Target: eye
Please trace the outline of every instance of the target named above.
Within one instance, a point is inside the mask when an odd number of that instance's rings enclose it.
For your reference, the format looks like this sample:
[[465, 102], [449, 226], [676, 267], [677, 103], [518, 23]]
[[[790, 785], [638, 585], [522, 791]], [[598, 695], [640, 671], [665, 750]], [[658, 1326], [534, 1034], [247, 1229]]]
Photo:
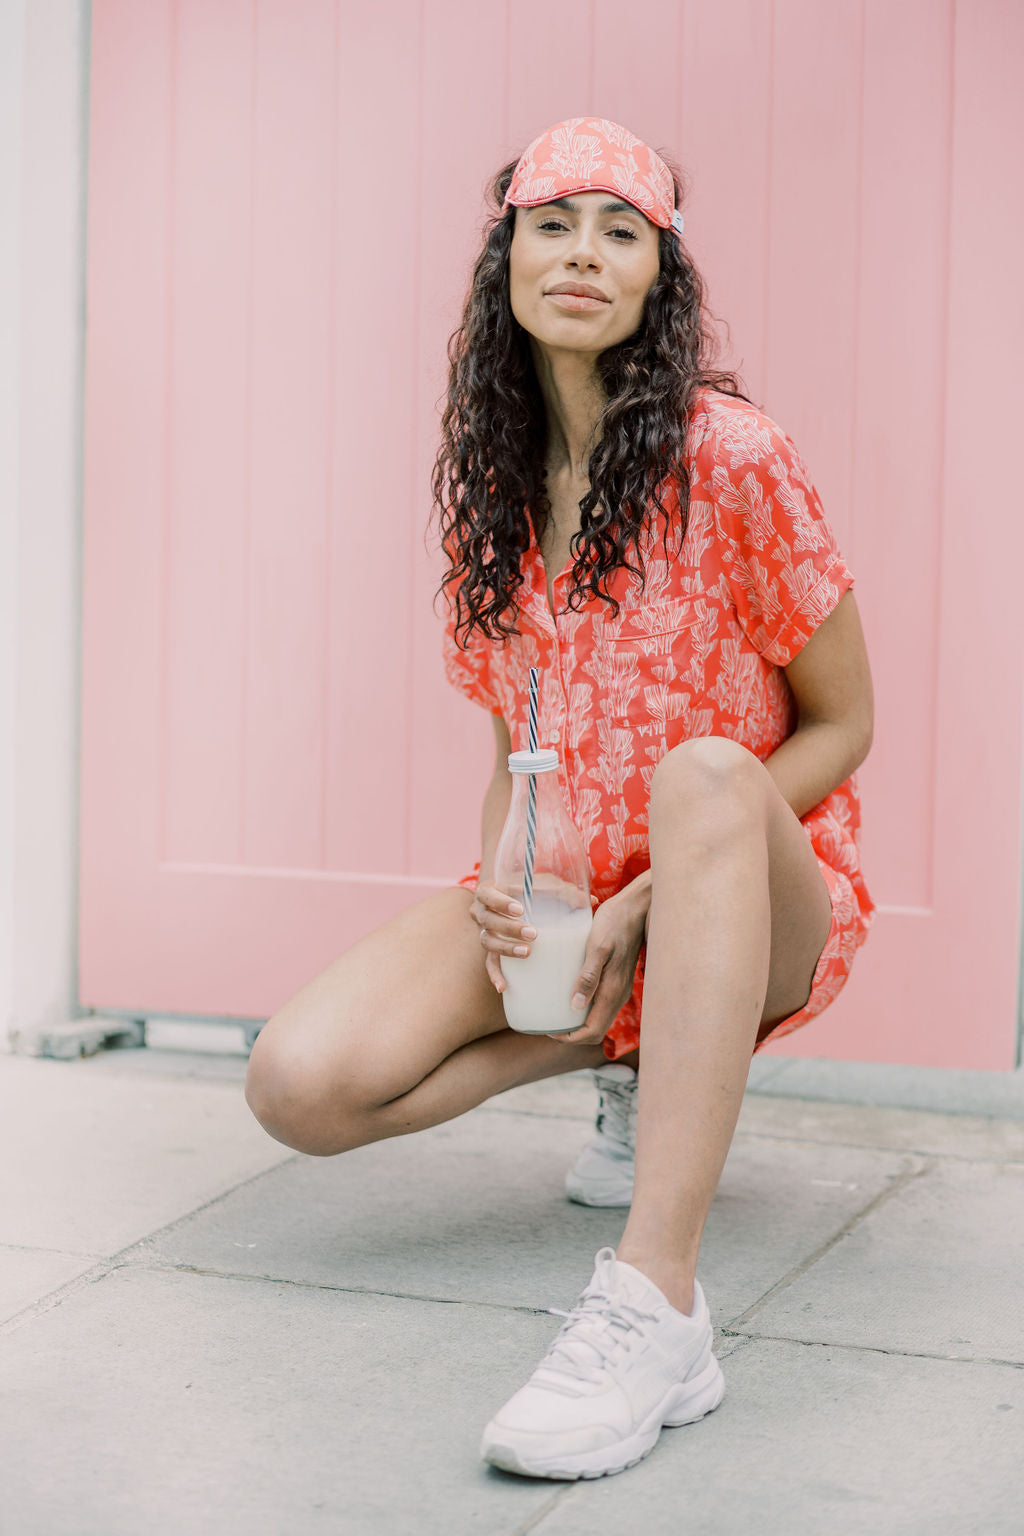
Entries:
[[[627, 241], [635, 241], [638, 237], [635, 231], [625, 226], [613, 228], [607, 232], [612, 235], [625, 236]], [[549, 217], [536, 226], [539, 230], [554, 229], [565, 229], [566, 225], [561, 221]]]

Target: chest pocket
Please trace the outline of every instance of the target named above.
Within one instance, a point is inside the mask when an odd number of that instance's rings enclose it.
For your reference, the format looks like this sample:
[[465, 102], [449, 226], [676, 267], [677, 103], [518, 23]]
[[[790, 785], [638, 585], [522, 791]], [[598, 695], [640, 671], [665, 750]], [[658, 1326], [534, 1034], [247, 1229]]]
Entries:
[[692, 709], [691, 686], [693, 653], [691, 632], [702, 616], [701, 598], [677, 597], [643, 605], [621, 613], [618, 620], [607, 620], [603, 629], [601, 668], [605, 673], [603, 696], [605, 717], [612, 725], [627, 726], [638, 736], [666, 746], [674, 745], [684, 735], [683, 722]]

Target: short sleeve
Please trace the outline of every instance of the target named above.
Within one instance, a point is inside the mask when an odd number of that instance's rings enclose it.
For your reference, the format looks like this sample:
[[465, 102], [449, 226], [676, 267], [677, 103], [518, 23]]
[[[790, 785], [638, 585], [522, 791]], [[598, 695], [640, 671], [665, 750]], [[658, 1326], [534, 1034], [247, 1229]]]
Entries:
[[468, 650], [456, 645], [455, 635], [456, 617], [452, 604], [448, 603], [442, 638], [442, 653], [444, 673], [450, 684], [472, 701], [496, 714], [502, 714], [502, 705], [497, 695], [492, 665], [493, 644], [475, 626], [468, 637]]
[[854, 581], [803, 460], [789, 436], [762, 412], [730, 423], [726, 432], [709, 434], [704, 447], [714, 458], [704, 471], [712, 490], [722, 567], [741, 626], [755, 649], [773, 664], [784, 668], [800, 651]]

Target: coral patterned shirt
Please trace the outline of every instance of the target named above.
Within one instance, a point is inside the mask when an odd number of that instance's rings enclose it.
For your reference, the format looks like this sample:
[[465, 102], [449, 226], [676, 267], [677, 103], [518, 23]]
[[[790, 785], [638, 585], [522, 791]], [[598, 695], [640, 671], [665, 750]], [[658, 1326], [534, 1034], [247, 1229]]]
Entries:
[[[567, 808], [587, 848], [595, 907], [649, 869], [648, 802], [654, 768], [669, 749], [690, 738], [720, 734], [740, 742], [763, 761], [794, 732], [797, 707], [783, 671], [854, 583], [804, 463], [790, 437], [770, 418], [747, 402], [707, 387], [697, 394], [687, 447], [690, 494], [687, 530], [679, 548], [678, 501], [664, 496], [667, 511], [677, 511], [667, 553], [662, 540], [665, 519], [655, 512], [639, 541], [647, 581], [645, 593], [633, 572], [619, 568], [607, 584], [622, 605], [618, 615], [601, 598], [591, 598], [575, 613], [564, 607], [572, 559], [553, 582], [557, 618], [548, 606], [545, 569], [533, 530], [523, 557], [518, 636], [503, 645], [474, 629], [466, 651], [455, 646], [453, 614], [449, 613], [443, 636], [444, 673], [456, 689], [506, 720], [514, 749], [527, 747], [528, 668], [540, 670], [539, 740], [560, 752], [559, 781]], [[848, 957], [866, 936], [876, 910], [860, 869], [860, 803], [854, 774], [800, 818], [819, 860], [845, 879]], [[637, 1039], [643, 979], [642, 956], [634, 990], [609, 1032], [606, 1054], [624, 1054]], [[457, 883], [473, 889], [480, 863]], [[828, 880], [834, 903], [839, 882]]]

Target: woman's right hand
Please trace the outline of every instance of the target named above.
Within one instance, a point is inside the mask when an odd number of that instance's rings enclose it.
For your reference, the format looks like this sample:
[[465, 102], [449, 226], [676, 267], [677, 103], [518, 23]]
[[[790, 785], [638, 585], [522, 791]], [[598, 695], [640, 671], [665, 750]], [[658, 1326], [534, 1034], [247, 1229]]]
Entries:
[[479, 925], [481, 942], [486, 952], [485, 970], [500, 995], [507, 985], [500, 966], [500, 955], [505, 954], [525, 958], [530, 952], [530, 944], [537, 937], [536, 929], [527, 924], [523, 911], [522, 904], [489, 882], [479, 881], [469, 912]]

